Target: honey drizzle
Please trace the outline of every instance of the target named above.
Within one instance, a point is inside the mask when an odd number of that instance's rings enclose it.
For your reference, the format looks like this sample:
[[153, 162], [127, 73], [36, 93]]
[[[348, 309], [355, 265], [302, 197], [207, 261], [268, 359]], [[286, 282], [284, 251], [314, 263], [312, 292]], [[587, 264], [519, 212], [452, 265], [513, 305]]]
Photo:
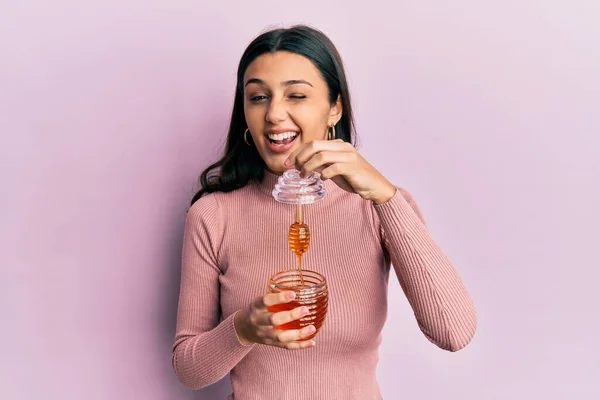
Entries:
[[310, 232], [308, 227], [304, 222], [302, 204], [296, 204], [295, 215], [295, 222], [290, 226], [289, 237], [289, 242], [290, 250], [296, 255], [297, 261], [297, 267], [300, 279], [301, 286], [305, 286], [302, 270], [302, 255], [308, 250], [310, 241]]

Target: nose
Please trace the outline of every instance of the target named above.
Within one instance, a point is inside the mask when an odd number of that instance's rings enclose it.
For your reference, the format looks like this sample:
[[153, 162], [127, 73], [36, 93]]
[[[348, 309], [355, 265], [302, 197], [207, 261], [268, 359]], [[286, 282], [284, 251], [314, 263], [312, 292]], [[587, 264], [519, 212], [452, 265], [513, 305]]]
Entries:
[[285, 120], [287, 116], [287, 111], [282, 101], [274, 98], [272, 98], [269, 104], [269, 106], [265, 117], [266, 121], [271, 123], [276, 124]]

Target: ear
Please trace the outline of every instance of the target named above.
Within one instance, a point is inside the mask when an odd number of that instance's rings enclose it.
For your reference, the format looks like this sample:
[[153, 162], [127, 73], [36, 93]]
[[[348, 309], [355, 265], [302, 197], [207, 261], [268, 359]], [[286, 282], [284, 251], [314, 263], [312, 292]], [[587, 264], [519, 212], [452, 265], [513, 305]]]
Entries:
[[343, 109], [341, 95], [338, 95], [338, 97], [335, 104], [331, 106], [328, 123], [329, 127], [337, 124], [341, 118], [343, 113]]

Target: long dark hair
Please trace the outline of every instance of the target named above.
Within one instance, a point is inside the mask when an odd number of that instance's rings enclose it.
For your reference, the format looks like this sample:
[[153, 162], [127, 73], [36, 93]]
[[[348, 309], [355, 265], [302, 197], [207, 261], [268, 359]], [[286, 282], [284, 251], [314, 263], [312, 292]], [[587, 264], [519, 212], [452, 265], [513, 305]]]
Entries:
[[273, 53], [279, 51], [287, 51], [301, 55], [309, 59], [321, 73], [328, 87], [330, 105], [334, 105], [340, 95], [343, 111], [341, 119], [335, 126], [336, 138], [355, 144], [354, 122], [348, 86], [341, 57], [333, 43], [323, 32], [305, 25], [296, 25], [291, 27], [270, 30], [261, 34], [250, 43], [244, 52], [238, 65], [236, 90], [224, 155], [221, 159], [204, 170], [199, 179], [200, 190], [193, 196], [192, 204], [205, 194], [213, 192], [229, 192], [244, 186], [253, 180], [258, 182], [263, 179], [265, 164], [255, 147], [248, 146], [244, 140], [244, 133], [247, 128], [244, 111], [243, 78], [247, 68], [256, 58], [266, 53]]

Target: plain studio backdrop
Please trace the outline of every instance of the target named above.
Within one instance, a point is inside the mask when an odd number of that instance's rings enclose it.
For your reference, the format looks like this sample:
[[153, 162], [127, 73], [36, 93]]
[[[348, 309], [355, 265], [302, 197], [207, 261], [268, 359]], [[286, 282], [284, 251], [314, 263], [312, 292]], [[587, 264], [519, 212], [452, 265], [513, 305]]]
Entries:
[[385, 399], [450, 399], [473, 400], [552, 399], [579, 400], [600, 398], [598, 335], [598, 304], [600, 201], [600, 3], [596, 0], [390, 1], [384, 2], [282, 1], [52, 1], [5, 0], [0, 3], [0, 112], [2, 192], [0, 198], [0, 398], [8, 400], [224, 399], [230, 391], [228, 379], [194, 393], [176, 381], [170, 365], [179, 285], [180, 254], [185, 213], [199, 172], [220, 155], [232, 104], [237, 63], [249, 40], [268, 27], [307, 23], [324, 30], [338, 46], [347, 68], [360, 138], [359, 151], [393, 182], [410, 190], [420, 205], [433, 235], [460, 271], [474, 299], [479, 317], [478, 331], [470, 346], [455, 354], [439, 350], [422, 336], [394, 275], [390, 279], [390, 304], [377, 373]]

